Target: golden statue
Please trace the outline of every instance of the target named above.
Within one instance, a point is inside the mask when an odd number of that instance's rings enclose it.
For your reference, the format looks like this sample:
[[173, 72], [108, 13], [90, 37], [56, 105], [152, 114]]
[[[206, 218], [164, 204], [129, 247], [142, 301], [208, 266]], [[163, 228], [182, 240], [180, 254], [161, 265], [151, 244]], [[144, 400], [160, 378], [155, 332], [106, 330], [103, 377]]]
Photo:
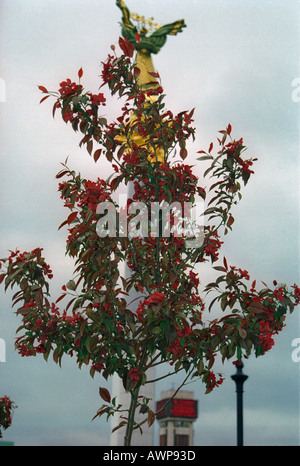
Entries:
[[[138, 83], [141, 88], [146, 90], [155, 87], [157, 83], [152, 73], [155, 73], [151, 55], [152, 53], [157, 54], [165, 43], [167, 39], [167, 35], [175, 35], [180, 32], [185, 25], [183, 20], [179, 20], [169, 24], [162, 26], [155, 24], [151, 21], [130, 12], [126, 6], [123, 0], [116, 0], [116, 5], [122, 10], [122, 36], [135, 46], [136, 54], [136, 65], [140, 72], [138, 78]], [[162, 163], [165, 161], [165, 152], [163, 147], [153, 147], [149, 144], [148, 137], [140, 135], [137, 129], [134, 129], [131, 135], [131, 141], [140, 146], [148, 147], [149, 153], [148, 161]], [[133, 112], [129, 125], [135, 125], [137, 117]], [[126, 144], [127, 138], [121, 135], [116, 138]], [[140, 23], [141, 27], [138, 28], [132, 23], [131, 18]], [[156, 96], [149, 96], [147, 100], [156, 100]], [[148, 36], [149, 29], [145, 26], [150, 26], [150, 34]], [[154, 32], [151, 31], [154, 26]]]
[[[163, 46], [167, 39], [167, 35], [175, 35], [180, 32], [181, 32], [183, 27], [186, 27], [184, 20], [179, 20], [163, 26], [158, 26], [148, 37], [147, 35], [148, 31], [146, 27], [142, 27], [139, 31], [130, 19], [135, 15], [132, 15], [126, 6], [123, 0], [116, 0], [116, 4], [122, 10], [122, 29], [121, 29], [123, 37], [128, 39], [134, 46], [137, 52], [136, 61], [137, 66], [140, 70], [139, 83], [142, 87], [153, 81], [153, 77], [148, 73], [155, 72], [152, 61], [151, 54], [157, 54]], [[148, 24], [152, 24], [149, 20]]]

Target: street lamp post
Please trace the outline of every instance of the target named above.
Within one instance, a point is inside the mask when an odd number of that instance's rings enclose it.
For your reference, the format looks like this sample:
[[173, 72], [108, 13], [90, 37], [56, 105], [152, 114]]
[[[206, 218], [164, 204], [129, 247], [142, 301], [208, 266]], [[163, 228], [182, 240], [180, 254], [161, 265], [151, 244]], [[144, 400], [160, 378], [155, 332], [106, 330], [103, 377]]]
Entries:
[[248, 376], [244, 374], [242, 370], [244, 365], [240, 360], [236, 365], [236, 373], [230, 377], [236, 382], [237, 404], [237, 446], [243, 446], [243, 383], [247, 380]]

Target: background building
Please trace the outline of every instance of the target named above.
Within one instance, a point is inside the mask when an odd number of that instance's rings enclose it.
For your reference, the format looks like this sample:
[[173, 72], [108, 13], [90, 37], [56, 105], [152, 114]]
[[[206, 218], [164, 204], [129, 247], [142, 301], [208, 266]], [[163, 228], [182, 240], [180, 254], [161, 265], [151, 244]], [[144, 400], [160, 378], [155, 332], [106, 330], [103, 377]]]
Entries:
[[161, 411], [156, 415], [160, 425], [159, 436], [159, 446], [189, 446], [193, 445], [193, 422], [198, 418], [198, 401], [194, 399], [193, 392], [187, 391], [180, 391], [171, 399], [175, 392], [174, 390], [171, 390], [162, 392], [161, 399], [157, 402], [156, 409]]

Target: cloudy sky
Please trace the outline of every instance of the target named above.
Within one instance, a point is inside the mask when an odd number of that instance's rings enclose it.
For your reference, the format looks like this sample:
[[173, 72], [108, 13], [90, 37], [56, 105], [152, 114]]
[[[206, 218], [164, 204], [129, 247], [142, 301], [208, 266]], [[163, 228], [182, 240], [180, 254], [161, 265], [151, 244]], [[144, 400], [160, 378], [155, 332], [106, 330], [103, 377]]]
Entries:
[[[243, 199], [235, 209], [234, 231], [225, 238], [223, 253], [231, 264], [249, 270], [252, 279], [272, 284], [273, 279], [291, 285], [299, 281], [299, 174], [298, 139], [299, 103], [292, 99], [293, 83], [299, 75], [298, 1], [292, 0], [126, 0], [129, 9], [163, 24], [184, 18], [187, 26], [180, 35], [168, 38], [166, 45], [154, 59], [167, 95], [166, 103], [173, 112], [195, 108], [196, 141], [191, 145], [189, 162], [195, 164], [195, 172], [200, 178], [204, 168], [196, 160], [196, 152], [207, 147], [230, 122], [235, 138], [243, 137], [250, 156], [258, 157], [254, 176], [243, 193]], [[120, 12], [113, 0], [2, 0], [0, 6], [1, 53], [0, 74], [2, 89], [0, 97], [1, 148], [0, 157], [0, 256], [5, 257], [9, 249], [27, 250], [41, 246], [54, 271], [52, 289], [53, 297], [58, 296], [60, 288], [72, 276], [72, 265], [64, 256], [66, 231], [56, 229], [66, 216], [57, 192], [55, 176], [68, 155], [69, 164], [87, 177], [107, 176], [109, 166], [104, 162], [96, 166], [78, 145], [78, 135], [57, 118], [53, 120], [49, 100], [40, 106], [39, 84], [55, 91], [61, 81], [69, 77], [76, 80], [78, 68], [84, 68], [83, 82], [87, 89], [97, 92], [99, 85], [100, 63], [110, 51], [110, 45], [118, 43]], [[61, 368], [40, 358], [22, 358], [14, 350], [15, 331], [20, 323], [11, 308], [11, 293], [4, 294], [0, 289], [0, 337], [6, 342], [6, 363], [0, 362], [0, 396], [9, 395], [18, 405], [12, 427], [4, 433], [4, 439], [19, 445], [109, 445], [110, 430], [104, 420], [90, 422], [101, 403], [98, 393], [99, 384], [111, 388], [102, 378], [92, 380], [86, 369], [78, 370], [73, 360], [65, 358]], [[244, 445], [299, 445], [299, 364], [292, 361], [293, 340], [300, 337], [299, 310], [287, 318], [287, 324], [270, 353], [261, 359], [252, 358], [246, 361], [244, 372], [250, 377], [245, 384], [244, 403]], [[187, 386], [199, 401], [199, 417], [195, 424], [194, 445], [235, 445], [235, 388], [230, 376], [235, 370], [230, 362], [220, 367], [226, 378], [224, 386], [206, 396], [200, 382]], [[117, 116], [120, 102], [110, 101], [105, 111], [108, 119]], [[176, 386], [177, 380], [170, 379], [157, 385], [155, 394]], [[211, 278], [211, 272], [203, 268], [201, 278], [203, 285]]]

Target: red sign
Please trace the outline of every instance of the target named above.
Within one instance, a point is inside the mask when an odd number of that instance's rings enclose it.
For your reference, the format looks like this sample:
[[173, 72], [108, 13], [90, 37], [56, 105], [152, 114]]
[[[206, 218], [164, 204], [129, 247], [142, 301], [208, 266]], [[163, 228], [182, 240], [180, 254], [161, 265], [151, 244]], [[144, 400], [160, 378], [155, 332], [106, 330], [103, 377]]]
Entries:
[[197, 404], [197, 400], [177, 399], [172, 399], [169, 403], [167, 399], [161, 400], [157, 402], [157, 410], [159, 410], [166, 405], [164, 409], [157, 414], [157, 419], [172, 418], [181, 418], [196, 419], [198, 413]]

